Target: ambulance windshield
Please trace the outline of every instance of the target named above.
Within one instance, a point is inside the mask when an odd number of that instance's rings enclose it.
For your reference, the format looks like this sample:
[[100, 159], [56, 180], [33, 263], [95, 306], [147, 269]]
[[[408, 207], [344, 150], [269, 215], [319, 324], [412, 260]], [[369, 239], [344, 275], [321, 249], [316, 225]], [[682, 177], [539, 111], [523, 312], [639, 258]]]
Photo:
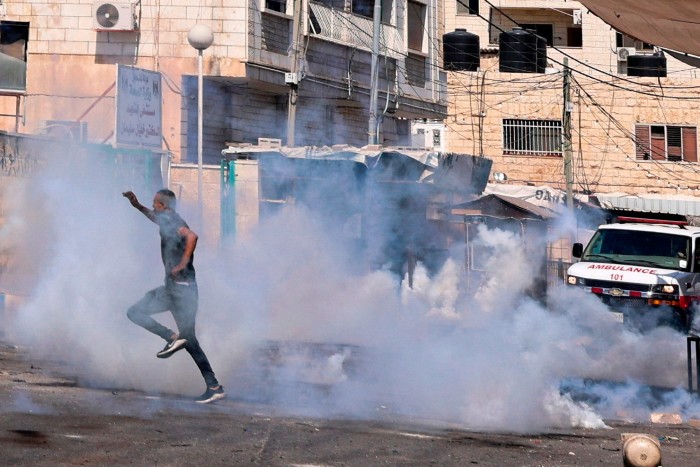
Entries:
[[668, 269], [689, 270], [690, 238], [684, 236], [653, 232], [609, 229], [600, 229], [592, 237], [581, 257], [581, 261], [606, 262], [620, 264], [627, 264], [656, 267]]

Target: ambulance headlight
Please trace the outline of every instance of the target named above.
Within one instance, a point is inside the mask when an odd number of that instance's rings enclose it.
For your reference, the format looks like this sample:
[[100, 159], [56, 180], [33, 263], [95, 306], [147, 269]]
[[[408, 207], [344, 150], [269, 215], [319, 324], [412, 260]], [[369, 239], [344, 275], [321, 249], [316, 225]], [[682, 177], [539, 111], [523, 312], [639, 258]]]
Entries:
[[660, 285], [655, 285], [652, 287], [652, 291], [657, 293], [672, 294], [677, 294], [678, 292], [678, 287], [677, 285], [667, 284], [658, 284]]
[[579, 278], [575, 277], [577, 276], [572, 276], [571, 275], [567, 276], [567, 283], [570, 285], [575, 285], [579, 284]]

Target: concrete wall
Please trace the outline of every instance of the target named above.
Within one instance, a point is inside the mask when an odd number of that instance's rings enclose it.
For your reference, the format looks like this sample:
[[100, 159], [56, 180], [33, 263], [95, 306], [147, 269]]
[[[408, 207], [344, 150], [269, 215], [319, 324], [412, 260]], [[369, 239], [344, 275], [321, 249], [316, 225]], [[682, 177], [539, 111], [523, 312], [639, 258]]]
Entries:
[[[205, 53], [204, 74], [244, 75], [241, 61], [246, 55], [246, 7], [233, 0], [223, 0], [216, 6], [201, 7], [185, 0], [161, 0], [157, 6], [137, 2], [135, 6], [139, 27], [138, 31], [102, 32], [94, 30], [92, 1], [76, 0], [51, 1], [43, 0], [17, 0], [3, 4], [6, 20], [31, 22], [28, 52], [27, 93], [21, 108], [23, 120], [18, 131], [28, 133], [39, 133], [44, 120], [82, 120], [88, 122], [88, 133], [90, 142], [110, 142], [114, 125], [114, 89], [110, 89], [116, 78], [116, 64], [124, 64], [161, 72], [164, 78], [163, 95], [163, 130], [164, 148], [172, 151], [179, 161], [181, 130], [182, 76], [197, 74], [197, 53], [187, 42], [187, 33], [198, 21], [208, 25], [216, 32], [214, 44]], [[0, 96], [0, 114], [15, 114], [15, 98]], [[15, 118], [0, 116], [0, 129], [14, 131]]]
[[[203, 151], [203, 162], [210, 164], [218, 164], [221, 158], [221, 151], [230, 143], [240, 143], [257, 144], [259, 138], [276, 138], [285, 142], [287, 137], [288, 97], [286, 91], [265, 90], [244, 86], [238, 87], [210, 80], [205, 82], [204, 94]], [[295, 141], [296, 146], [329, 146], [335, 144], [364, 145], [368, 142], [369, 97], [363, 94], [348, 100], [348, 90], [329, 88], [320, 83], [307, 81], [300, 91], [296, 106]], [[184, 99], [182, 113], [182, 125], [186, 132], [182, 137], [182, 162], [197, 162], [197, 99]], [[382, 127], [382, 140], [385, 145], [408, 145], [410, 140], [407, 129], [408, 121], [395, 118], [394, 114], [386, 113]], [[196, 78], [185, 80], [183, 88], [187, 94], [196, 93]], [[387, 100], [383, 99], [379, 101], [380, 112], [384, 109]]]
[[[203, 165], [202, 175], [203, 181], [203, 214], [201, 222], [196, 216], [198, 200], [198, 166], [194, 164], [175, 164], [171, 166], [169, 188], [175, 192], [180, 204], [179, 210], [185, 215], [190, 214], [186, 219], [192, 228], [199, 234], [201, 239], [209, 245], [215, 247], [222, 241], [221, 232], [221, 169], [219, 165]], [[248, 236], [259, 221], [259, 178], [257, 161], [251, 160], [238, 160], [236, 164], [235, 193], [236, 205], [235, 220], [235, 236]]]
[[[196, 97], [197, 53], [187, 42], [187, 33], [197, 23], [208, 25], [214, 32], [214, 44], [204, 52], [205, 102], [203, 153], [214, 162], [227, 142], [256, 142], [258, 137], [285, 137], [287, 113], [284, 105], [289, 89], [283, 74], [290, 69], [291, 15], [264, 10], [262, 0], [222, 0], [213, 5], [198, 5], [186, 0], [161, 0], [154, 5], [147, 2], [133, 2], [138, 21], [138, 31], [96, 31], [93, 17], [93, 0], [17, 0], [3, 3], [4, 20], [29, 22], [27, 93], [21, 100], [18, 133], [41, 133], [45, 120], [81, 121], [87, 123], [89, 142], [112, 143], [115, 124], [115, 92], [116, 64], [129, 65], [160, 72], [163, 77], [163, 149], [172, 153], [174, 162], [192, 162], [196, 160]], [[299, 133], [296, 144], [366, 144], [368, 123], [369, 51], [312, 38], [304, 48], [311, 77], [300, 83]], [[400, 107], [396, 116], [431, 113], [433, 109], [421, 110], [422, 98], [411, 97], [415, 87], [403, 88], [403, 99], [411, 99], [418, 108]], [[0, 114], [16, 115], [16, 97], [0, 96]], [[1, 116], [0, 130], [15, 131], [16, 117]], [[392, 121], [385, 128], [388, 143], [400, 141]], [[402, 29], [404, 2], [396, 0], [397, 21]], [[328, 127], [327, 114], [340, 117]], [[352, 86], [348, 86], [347, 69], [352, 69]], [[387, 80], [381, 79], [380, 89], [387, 89]]]
[[[606, 85], [585, 80], [585, 90], [592, 98], [572, 92], [574, 108], [572, 115], [573, 141], [573, 166], [576, 191], [676, 194], [700, 194], [700, 167], [697, 163], [637, 160], [635, 156], [634, 129], [636, 123], [649, 123], [700, 126], [700, 103], [696, 100], [678, 100], [644, 95], [645, 84], [653, 84], [654, 78], [640, 79], [641, 85], [627, 84], [634, 92], [613, 91]], [[450, 83], [464, 89], [464, 96], [456, 100], [455, 117], [447, 122], [447, 138], [450, 151], [478, 154], [483, 149], [483, 155], [494, 161], [492, 172], [507, 173], [508, 183], [546, 185], [565, 190], [563, 157], [508, 155], [503, 153], [503, 118], [560, 120], [562, 109], [562, 76], [553, 78], [543, 75], [518, 84], [523, 75], [500, 74], [484, 81], [457, 73], [459, 78], [452, 77]], [[700, 80], [666, 80], [667, 86], [699, 86]], [[502, 80], [511, 81], [511, 88], [508, 93], [498, 92]], [[485, 109], [483, 118], [468, 109]], [[601, 109], [613, 115], [612, 121]], [[479, 139], [479, 134], [483, 135], [483, 146]], [[484, 96], [483, 108], [479, 101]]]
[[[587, 66], [594, 67], [605, 72], [616, 74], [621, 71], [617, 60], [616, 49], [616, 31], [589, 12], [578, 1], [560, 0], [502, 0], [498, 2], [480, 0], [480, 15], [457, 14], [457, 0], [445, 0], [445, 31], [450, 32], [457, 28], [466, 28], [468, 32], [479, 35], [481, 48], [497, 47], [499, 28], [509, 32], [514, 25], [507, 17], [522, 23], [550, 23], [554, 25], [554, 45], [584, 63], [578, 64], [572, 59], [569, 66], [577, 66], [584, 70]], [[576, 9], [583, 9], [582, 24], [583, 48], [564, 47], [567, 27], [576, 27], [570, 14]], [[667, 56], [669, 76], [680, 78], [693, 78], [700, 77], [697, 70]], [[561, 68], [563, 55], [549, 47], [547, 52], [553, 67]], [[491, 27], [482, 17], [490, 20], [497, 26]], [[483, 70], [495, 70], [482, 65]], [[489, 3], [495, 5], [498, 9], [492, 9]]]
[[[700, 126], [700, 105], [693, 90], [700, 85], [697, 71], [668, 58], [668, 78], [638, 78], [618, 74], [618, 63], [615, 51], [615, 32], [593, 15], [583, 13], [583, 47], [578, 49], [547, 50], [553, 74], [499, 73], [498, 55], [481, 54], [481, 72], [450, 72], [448, 84], [452, 97], [447, 125], [447, 146], [450, 151], [484, 155], [494, 161], [492, 172], [505, 172], [508, 178], [506, 183], [544, 185], [566, 190], [563, 157], [551, 156], [517, 156], [503, 154], [503, 118], [562, 120], [563, 102], [563, 53], [570, 54], [569, 65], [573, 71], [571, 87], [574, 191], [600, 193], [613, 192], [700, 195], [700, 167], [698, 163], [636, 160], [634, 133], [636, 123]], [[498, 1], [501, 8], [541, 7], [566, 9], [581, 8], [576, 1]], [[488, 30], [485, 22], [478, 17], [459, 15], [450, 23], [455, 27], [466, 26], [469, 31], [480, 34], [483, 46]], [[481, 15], [489, 17], [488, 4], [481, 2]], [[456, 3], [448, 2], [446, 6], [448, 12]]]
[[236, 163], [236, 229], [236, 235], [242, 236], [246, 236], [250, 235], [253, 228], [258, 225], [259, 217], [259, 174], [257, 161], [253, 160], [238, 160]]

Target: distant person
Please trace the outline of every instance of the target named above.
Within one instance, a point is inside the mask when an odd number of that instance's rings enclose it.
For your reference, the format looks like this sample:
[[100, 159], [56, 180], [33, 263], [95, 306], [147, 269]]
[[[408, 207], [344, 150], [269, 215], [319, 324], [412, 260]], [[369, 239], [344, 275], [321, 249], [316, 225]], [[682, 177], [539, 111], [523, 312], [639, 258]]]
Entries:
[[[175, 210], [176, 200], [175, 194], [171, 190], [163, 189], [156, 193], [153, 200], [153, 211], [140, 204], [135, 194], [130, 191], [123, 193], [130, 203], [150, 220], [159, 226], [161, 241], [161, 255], [165, 270], [165, 281], [164, 285], [151, 290], [139, 301], [128, 309], [127, 315], [130, 320], [167, 341], [165, 347], [155, 355], [159, 358], [167, 358], [183, 348], [190, 354], [200, 371], [206, 383], [206, 391], [194, 401], [201, 403], [210, 403], [225, 397], [224, 389], [217, 380], [208, 360], [195, 335], [195, 320], [198, 307], [198, 290], [193, 263], [193, 259], [198, 237], [188, 226]], [[167, 311], [171, 311], [178, 328], [178, 334], [154, 320], [151, 315]]]

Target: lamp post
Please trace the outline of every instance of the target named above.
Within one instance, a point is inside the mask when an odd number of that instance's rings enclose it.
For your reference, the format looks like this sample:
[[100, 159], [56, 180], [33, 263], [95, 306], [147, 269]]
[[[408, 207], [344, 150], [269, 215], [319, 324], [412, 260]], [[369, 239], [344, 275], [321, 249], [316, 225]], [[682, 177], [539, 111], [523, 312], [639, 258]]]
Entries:
[[198, 24], [191, 28], [188, 34], [188, 41], [191, 46], [198, 51], [198, 134], [197, 138], [198, 162], [198, 207], [201, 225], [203, 209], [203, 164], [202, 160], [203, 118], [203, 51], [212, 45], [214, 39], [212, 30], [207, 25]]

